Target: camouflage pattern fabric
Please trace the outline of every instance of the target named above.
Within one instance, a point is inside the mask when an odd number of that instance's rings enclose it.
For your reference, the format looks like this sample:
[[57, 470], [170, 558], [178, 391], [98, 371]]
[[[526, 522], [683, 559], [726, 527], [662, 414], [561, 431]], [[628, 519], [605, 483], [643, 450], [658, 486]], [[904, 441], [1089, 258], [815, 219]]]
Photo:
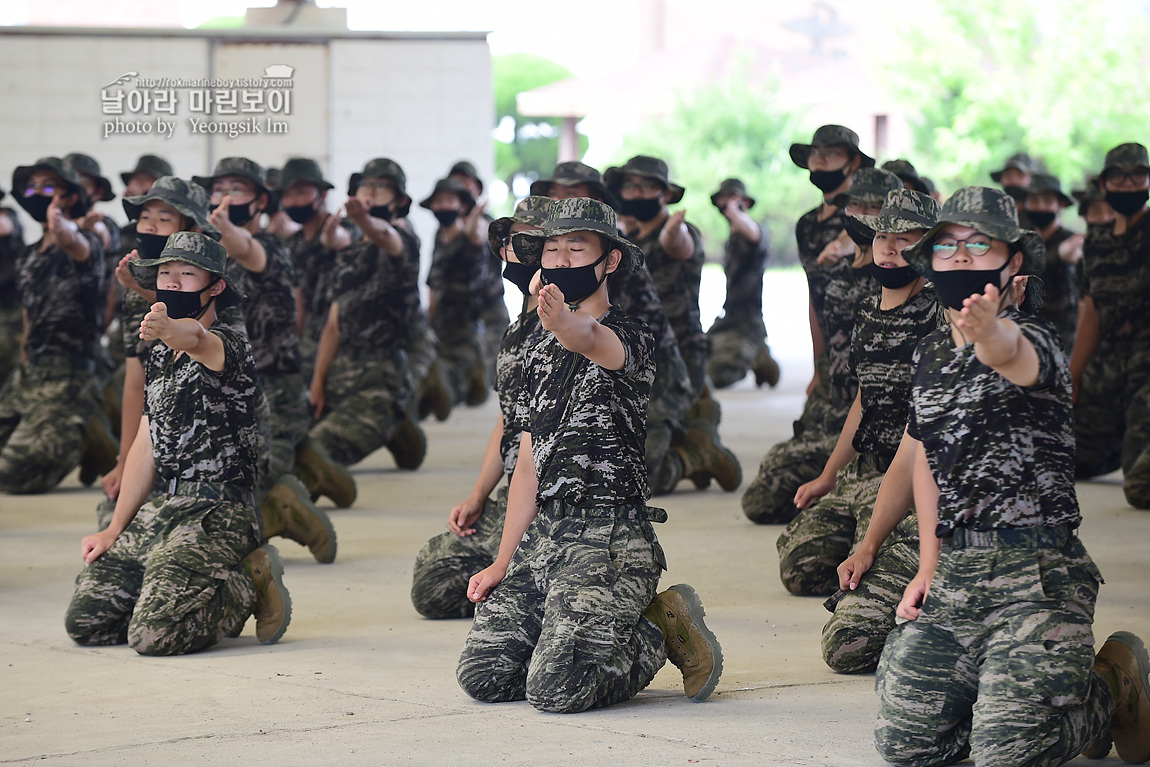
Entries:
[[747, 374], [759, 354], [767, 348], [765, 326], [761, 313], [748, 312], [744, 313], [728, 313], [716, 319], [707, 332], [710, 354], [707, 366], [707, 374], [716, 388], [726, 388], [742, 380]]
[[1047, 529], [1030, 545], [957, 548], [945, 545], [920, 617], [893, 629], [883, 652], [874, 683], [880, 704], [875, 736], [878, 752], [888, 761], [904, 765], [941, 765], [954, 763], [969, 755], [978, 765], [1058, 765], [1071, 760], [1108, 730], [1115, 704], [1108, 686], [1093, 669], [1094, 641], [1091, 627], [1100, 575], [1078, 538]]
[[845, 404], [848, 409], [856, 395], [858, 383], [851, 360], [851, 342], [860, 306], [863, 302], [874, 300], [881, 296], [881, 288], [865, 269], [856, 269], [845, 262], [849, 259], [843, 258], [834, 276], [826, 284], [826, 292], [824, 297], [823, 330], [826, 347], [827, 369], [831, 407], [840, 408]]
[[0, 491], [11, 493], [41, 493], [52, 489], [80, 463], [85, 424], [99, 411], [102, 385], [93, 378], [86, 366], [79, 369], [62, 366], [25, 362], [15, 369], [0, 390]]
[[698, 398], [705, 382], [707, 351], [707, 340], [702, 328], [699, 305], [699, 295], [702, 267], [705, 259], [701, 232], [693, 225], [687, 222], [687, 227], [694, 244], [694, 252], [688, 260], [676, 260], [666, 254], [659, 242], [662, 226], [645, 238], [634, 240], [642, 251], [643, 260], [654, 281], [665, 314], [674, 333], [692, 385], [693, 400]]
[[444, 231], [442, 226], [436, 236], [434, 253], [425, 284], [436, 293], [436, 303], [430, 320], [439, 342], [439, 363], [456, 403], [465, 402], [468, 396], [471, 371], [478, 366], [485, 366], [486, 350], [480, 319], [488, 305], [486, 278], [485, 248], [474, 246], [461, 231], [449, 241], [443, 241]]
[[844, 230], [846, 222], [845, 211], [841, 208], [836, 208], [831, 216], [822, 221], [818, 220], [821, 206], [805, 213], [797, 222], [795, 231], [800, 263], [807, 277], [808, 288], [816, 319], [825, 336], [827, 329], [824, 310], [827, 283], [833, 278], [839, 269], [849, 269], [849, 258], [833, 266], [824, 266], [817, 263], [817, 259], [822, 250]]
[[0, 387], [11, 373], [20, 363], [20, 342], [23, 335], [23, 324], [20, 294], [17, 285], [17, 262], [25, 248], [22, 226], [16, 212], [10, 208], [0, 207], [0, 218], [7, 218], [13, 227], [13, 233], [5, 237], [0, 237]]
[[506, 576], [485, 602], [479, 604], [457, 668], [457, 678], [465, 693], [486, 703], [524, 699], [542, 711], [572, 713], [626, 701], [646, 687], [667, 659], [662, 631], [641, 615], [654, 596], [665, 559], [642, 503], [608, 508], [580, 509], [553, 502], [543, 505], [514, 554]]
[[417, 388], [418, 383], [423, 381], [431, 367], [438, 357], [439, 341], [429, 322], [426, 312], [421, 305], [414, 306], [408, 325], [408, 331], [406, 341], [406, 349], [408, 357], [408, 363], [413, 383]]
[[503, 485], [496, 494], [486, 500], [482, 514], [475, 524], [475, 534], [463, 538], [449, 531], [430, 539], [419, 552], [415, 561], [411, 596], [413, 604], [421, 616], [434, 619], [467, 618], [475, 613], [475, 605], [467, 597], [467, 586], [472, 576], [494, 563], [499, 549], [506, 512], [507, 486]]
[[90, 258], [82, 263], [75, 261], [55, 244], [40, 253], [40, 242], [25, 249], [17, 264], [17, 282], [22, 305], [29, 315], [25, 345], [29, 361], [35, 362], [38, 357], [65, 358], [76, 361], [89, 360], [98, 344], [104, 317], [106, 290], [103, 267], [103, 248], [97, 236], [81, 228], [80, 233], [87, 242], [90, 250]]
[[[284, 244], [289, 253], [295, 279], [295, 289], [302, 294], [304, 309], [304, 326], [300, 341], [302, 363], [309, 375], [313, 366], [320, 337], [327, 320], [330, 306], [329, 287], [335, 267], [335, 254], [319, 244], [322, 227], [310, 241], [306, 238], [302, 228], [287, 239]], [[353, 242], [358, 240], [359, 229], [346, 219], [339, 223], [352, 234]]]
[[227, 260], [227, 282], [246, 296], [243, 306], [244, 319], [257, 369], [262, 373], [298, 373], [302, 367], [293, 285], [295, 278], [286, 248], [278, 238], [260, 231], [253, 236], [266, 249], [267, 265], [264, 272], [257, 274], [250, 272], [232, 258]]
[[[1068, 524], [1077, 527], [1081, 520], [1074, 484], [1074, 442], [1068, 366], [1058, 338], [1049, 324], [1008, 307], [1002, 315], [1015, 322], [1034, 348], [1039, 362], [1039, 381], [1031, 388], [1018, 387], [976, 359], [972, 343], [956, 349], [948, 328], [935, 331], [923, 339], [915, 353], [916, 368], [908, 433], [922, 442], [940, 491], [938, 535], [944, 536], [958, 526], [986, 529]], [[1013, 467], [1009, 475], [1021, 478], [1019, 483], [1003, 483], [1003, 466]]]
[[827, 359], [825, 355], [815, 362], [820, 375], [816, 387], [806, 402], [802, 415], [794, 424], [794, 436], [790, 439], [772, 446], [761, 461], [757, 475], [747, 486], [741, 500], [743, 511], [750, 520], [758, 524], [784, 524], [792, 520], [798, 512], [793, 503], [797, 489], [820, 474], [836, 443], [849, 410], [849, 402], [846, 407], [831, 401], [826, 371]]
[[283, 374], [260, 374], [260, 385], [266, 399], [268, 408], [267, 439], [268, 462], [259, 479], [257, 497], [261, 498], [285, 475], [294, 473], [297, 446], [307, 437], [311, 421], [311, 409], [306, 387], [301, 373]]
[[500, 442], [500, 452], [506, 476], [509, 482], [518, 459], [521, 430], [515, 426], [516, 409], [521, 393], [525, 372], [524, 367], [527, 349], [540, 342], [545, 332], [542, 327], [537, 312], [524, 312], [507, 330], [497, 358], [495, 389], [497, 393], [503, 422], [503, 432]]
[[381, 361], [376, 359], [351, 359], [342, 348], [330, 368], [325, 384], [326, 411], [319, 423], [312, 427], [308, 436], [323, 446], [335, 461], [346, 466], [354, 465], [390, 441], [414, 393], [403, 351], [396, 350], [394, 359]]
[[1041, 276], [1046, 292], [1044, 301], [1037, 315], [1051, 324], [1058, 332], [1064, 352], [1069, 356], [1073, 346], [1076, 330], [1078, 311], [1078, 277], [1079, 265], [1067, 263], [1058, 254], [1058, 249], [1063, 242], [1075, 233], [1063, 227], [1058, 227], [1044, 243], [1046, 254], [1046, 264]]
[[643, 322], [612, 308], [597, 319], [601, 325], [618, 335], [627, 356], [623, 368], [615, 372], [598, 366], [583, 356], [566, 350], [550, 332], [542, 335], [538, 343], [528, 349], [524, 360], [525, 377], [513, 424], [532, 434], [532, 449], [537, 468], [539, 504], [552, 499], [585, 508], [613, 508], [622, 503], [645, 499], [649, 496], [646, 467], [643, 459], [647, 406], [654, 375], [654, 340]]
[[21, 308], [17, 305], [13, 307], [0, 308], [0, 386], [2, 386], [9, 376], [18, 366], [20, 362], [20, 347], [23, 334], [23, 317]]
[[259, 545], [258, 521], [252, 504], [163, 494], [150, 498], [109, 550], [80, 573], [65, 619], [66, 631], [80, 645], [108, 645], [126, 643], [137, 652], [148, 655], [172, 655], [198, 651], [211, 646], [243, 624], [255, 605], [255, 586], [239, 562]]
[[724, 314], [754, 313], [762, 316], [763, 279], [766, 263], [769, 258], [769, 234], [761, 224], [756, 224], [760, 233], [759, 241], [755, 243], [738, 233], [732, 232], [725, 244], [723, 265], [726, 281], [726, 295], [724, 305]]

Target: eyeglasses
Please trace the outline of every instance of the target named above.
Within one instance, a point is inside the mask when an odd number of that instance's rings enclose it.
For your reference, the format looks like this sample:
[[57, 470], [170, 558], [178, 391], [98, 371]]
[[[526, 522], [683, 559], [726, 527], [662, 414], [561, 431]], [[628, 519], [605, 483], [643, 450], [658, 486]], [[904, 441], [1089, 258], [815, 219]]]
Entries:
[[1115, 169], [1107, 171], [1103, 174], [1102, 180], [1108, 184], [1121, 185], [1138, 185], [1145, 182], [1150, 175], [1150, 171], [1143, 169], [1119, 170]]
[[38, 184], [30, 184], [24, 189], [23, 193], [24, 197], [30, 197], [38, 193], [42, 193], [46, 196], [53, 196], [58, 191], [60, 191], [58, 187], [49, 183], [42, 183]]
[[933, 255], [943, 260], [947, 260], [955, 256], [960, 245], [964, 246], [968, 254], [975, 257], [986, 255], [992, 246], [991, 238], [980, 234], [961, 240], [950, 238], [945, 238], [935, 242], [932, 246]]
[[808, 159], [835, 160], [844, 159], [848, 157], [848, 151], [843, 148], [835, 146], [827, 147], [816, 147], [811, 148]]
[[660, 182], [653, 180], [645, 180], [637, 182], [626, 181], [620, 184], [621, 191], [636, 191], [649, 192], [661, 190], [663, 186]]

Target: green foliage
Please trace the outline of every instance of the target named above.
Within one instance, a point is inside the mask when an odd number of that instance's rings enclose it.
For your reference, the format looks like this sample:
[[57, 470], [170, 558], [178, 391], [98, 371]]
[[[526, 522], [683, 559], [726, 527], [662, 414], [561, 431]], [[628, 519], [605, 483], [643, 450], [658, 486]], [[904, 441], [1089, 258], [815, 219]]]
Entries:
[[709, 201], [723, 179], [734, 176], [743, 180], [756, 205], [749, 213], [768, 227], [771, 239], [771, 266], [798, 262], [793, 230], [797, 218], [820, 202], [820, 194], [809, 182], [807, 173], [793, 164], [788, 153], [790, 143], [808, 141], [813, 131], [802, 116], [788, 113], [777, 105], [777, 84], [773, 82], [753, 82], [741, 72], [723, 82], [680, 95], [676, 108], [667, 117], [653, 120], [626, 138], [617, 154], [617, 165], [636, 154], [656, 155], [670, 164], [672, 180], [687, 189], [681, 206], [687, 208], [687, 219], [702, 230], [709, 259], [720, 260], [729, 231], [726, 220]]
[[921, 172], [932, 177], [945, 193], [968, 184], [991, 184], [989, 176], [1012, 152], [1026, 151], [1044, 161], [1049, 171], [1062, 178], [1065, 186], [1079, 187], [1087, 174], [1099, 170], [1106, 150], [1126, 141], [1146, 142], [1150, 117], [1150, 83], [1144, 75], [1150, 39], [1148, 19], [1128, 6], [1122, 18], [1107, 14], [1115, 6], [1077, 0], [940, 0], [921, 6], [922, 13], [914, 22], [899, 26], [900, 45], [891, 47], [880, 67], [881, 76], [911, 118], [914, 146], [911, 158]]
[[[519, 53], [496, 57], [492, 62], [497, 127], [507, 116], [514, 121], [514, 132], [511, 144], [495, 139], [496, 175], [510, 186], [517, 175], [540, 176], [550, 174], [557, 161], [559, 132], [562, 120], [558, 118], [523, 116], [518, 112], [516, 98], [519, 93], [572, 77], [572, 72], [552, 61], [535, 55]], [[580, 136], [581, 152], [586, 150], [587, 139]]]

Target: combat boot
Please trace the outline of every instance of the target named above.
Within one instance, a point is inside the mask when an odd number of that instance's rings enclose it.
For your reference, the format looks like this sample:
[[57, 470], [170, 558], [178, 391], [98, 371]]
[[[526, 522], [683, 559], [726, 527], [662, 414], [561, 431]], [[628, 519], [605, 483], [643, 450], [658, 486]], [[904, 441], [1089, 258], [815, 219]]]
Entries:
[[257, 637], [262, 644], [273, 644], [281, 638], [290, 622], [291, 614], [291, 601], [289, 593], [283, 583], [283, 564], [276, 548], [269, 544], [264, 544], [244, 558], [241, 563], [251, 578], [255, 587], [256, 594], [253, 614], [256, 619], [256, 629]]
[[[1142, 640], [1130, 632], [1120, 631], [1111, 635], [1095, 657], [1095, 668], [1114, 692], [1115, 710], [1110, 723], [1109, 735], [1121, 759], [1128, 763], [1143, 763], [1150, 759], [1150, 697], [1148, 677], [1150, 670], [1150, 657]], [[1097, 752], [1103, 744], [1099, 743], [1086, 750]]]
[[120, 446], [112, 435], [107, 419], [100, 413], [90, 419], [84, 430], [79, 479], [83, 485], [89, 486], [100, 476], [109, 472], [116, 466]]
[[482, 404], [487, 400], [490, 390], [487, 383], [484, 363], [480, 362], [475, 365], [469, 372], [468, 381], [468, 393], [466, 401], [467, 405], [472, 407]]
[[683, 675], [685, 693], [693, 701], [702, 702], [713, 692], [722, 673], [723, 659], [720, 643], [704, 622], [705, 611], [695, 590], [687, 584], [678, 584], [657, 595], [643, 613], [663, 633], [668, 660], [680, 669]]
[[408, 415], [404, 415], [398, 422], [391, 438], [386, 445], [387, 449], [392, 453], [398, 468], [406, 470], [416, 470], [422, 463], [427, 453], [427, 439], [419, 424]]
[[755, 377], [756, 387], [760, 387], [765, 383], [773, 389], [779, 382], [781, 372], [777, 361], [771, 356], [769, 348], [764, 345], [758, 352], [752, 364], [752, 370]]
[[453, 400], [442, 370], [437, 361], [432, 363], [420, 386], [418, 412], [420, 421], [433, 413], [438, 421], [444, 421], [449, 417], [453, 404]]
[[696, 427], [687, 430], [684, 443], [673, 448], [683, 464], [683, 476], [690, 479], [698, 486], [707, 477], [713, 477], [725, 491], [733, 491], [741, 484], [742, 476], [741, 467], [735, 455], [723, 446], [713, 428]]
[[355, 501], [357, 494], [356, 483], [346, 468], [334, 461], [323, 447], [313, 440], [307, 439], [297, 453], [295, 470], [310, 494], [313, 501], [321, 495], [327, 496], [340, 508], [350, 507]]
[[721, 420], [721, 407], [719, 402], [708, 396], [699, 398], [688, 410], [684, 417], [685, 425], [689, 428], [698, 426], [704, 428], [709, 427], [716, 430]]
[[317, 562], [324, 564], [334, 562], [337, 549], [336, 533], [328, 515], [312, 503], [305, 488], [296, 477], [288, 475], [281, 478], [259, 505], [264, 540], [276, 536], [282, 536], [308, 547]]

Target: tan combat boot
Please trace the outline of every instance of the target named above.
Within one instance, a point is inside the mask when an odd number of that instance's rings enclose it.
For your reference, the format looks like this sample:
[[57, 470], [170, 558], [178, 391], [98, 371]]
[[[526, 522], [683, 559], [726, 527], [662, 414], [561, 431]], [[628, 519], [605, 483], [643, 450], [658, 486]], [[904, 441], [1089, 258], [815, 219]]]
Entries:
[[714, 690], [722, 673], [723, 658], [720, 644], [704, 622], [705, 611], [697, 594], [690, 585], [678, 584], [657, 595], [642, 614], [660, 629], [664, 637], [668, 659], [683, 672], [685, 694], [694, 702], [703, 702]]
[[721, 444], [714, 429], [695, 426], [687, 430], [684, 443], [673, 448], [679, 456], [683, 464], [683, 476], [692, 480], [699, 487], [705, 477], [713, 477], [725, 491], [733, 491], [741, 484], [742, 476], [741, 467], [736, 457]]
[[357, 492], [356, 483], [346, 468], [334, 461], [323, 447], [309, 438], [297, 452], [295, 470], [314, 500], [323, 495], [331, 499], [337, 507], [344, 508], [350, 507], [356, 500]]
[[281, 638], [290, 622], [291, 614], [291, 601], [289, 593], [283, 583], [283, 563], [275, 547], [268, 544], [264, 544], [244, 558], [241, 563], [254, 583], [256, 592], [255, 605], [252, 613], [256, 619], [256, 629], [257, 637], [262, 644], [273, 644]]
[[420, 421], [433, 413], [438, 421], [445, 421], [449, 416], [453, 406], [453, 399], [442, 370], [436, 361], [430, 366], [426, 375], [420, 386], [418, 410]]
[[780, 377], [780, 368], [777, 362], [771, 355], [768, 347], [763, 346], [757, 354], [751, 366], [755, 377], [756, 387], [760, 387], [765, 383], [772, 389], [778, 384]]
[[490, 388], [487, 383], [486, 376], [486, 368], [484, 362], [479, 362], [469, 371], [468, 382], [468, 393], [466, 403], [469, 407], [477, 406], [486, 402], [489, 395]]
[[324, 564], [334, 562], [337, 550], [336, 534], [328, 515], [312, 503], [304, 486], [294, 476], [284, 476], [272, 489], [260, 504], [263, 535], [265, 539], [277, 536], [282, 536], [308, 547], [317, 562]]
[[392, 454], [398, 468], [406, 470], [416, 470], [422, 463], [427, 453], [427, 441], [426, 436], [417, 422], [410, 415], [406, 415], [398, 422], [391, 438], [385, 446]]
[[[1120, 631], [1111, 635], [1096, 656], [1095, 668], [1103, 677], [1114, 693], [1115, 711], [1111, 720], [1109, 735], [1121, 759], [1128, 763], [1143, 763], [1150, 759], [1150, 697], [1148, 677], [1150, 670], [1150, 657], [1142, 640], [1130, 632]], [[1082, 753], [1092, 758], [1101, 758], [1108, 750], [1105, 737]]]

